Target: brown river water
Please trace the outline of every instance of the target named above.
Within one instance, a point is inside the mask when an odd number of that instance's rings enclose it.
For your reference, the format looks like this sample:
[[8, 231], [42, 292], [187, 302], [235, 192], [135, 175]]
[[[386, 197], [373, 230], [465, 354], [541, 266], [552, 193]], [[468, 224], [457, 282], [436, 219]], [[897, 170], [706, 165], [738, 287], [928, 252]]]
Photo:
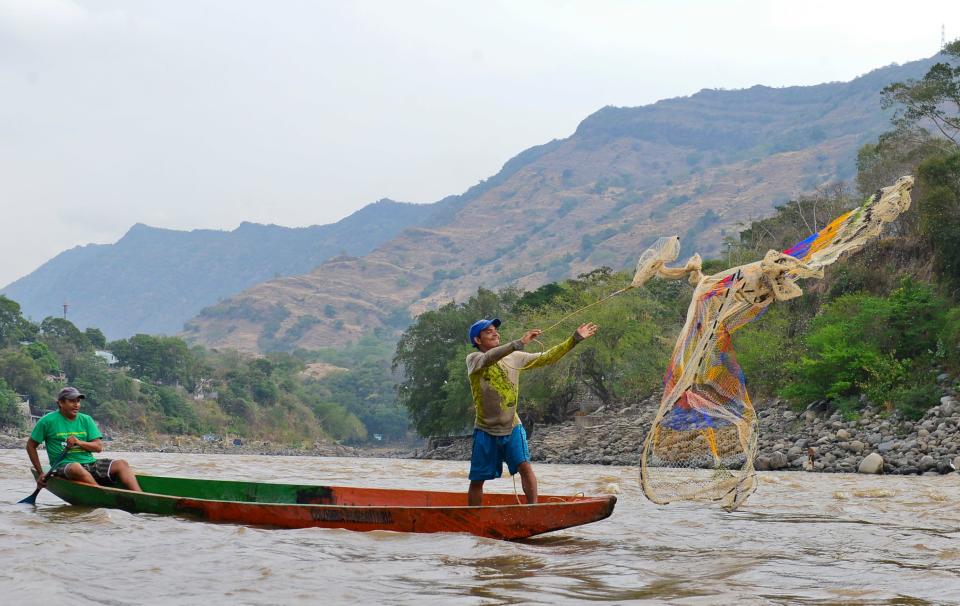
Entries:
[[[206, 604], [569, 604], [586, 603], [702, 605], [711, 604], [960, 604], [960, 475], [918, 477], [762, 472], [758, 490], [740, 511], [728, 514], [714, 504], [685, 503], [657, 506], [643, 498], [636, 467], [537, 464], [542, 494], [616, 493], [619, 500], [612, 517], [597, 523], [512, 543], [459, 534], [408, 534], [317, 529], [281, 530], [206, 523], [184, 519], [69, 506], [45, 490], [34, 507], [15, 504], [34, 489], [23, 450], [0, 450], [0, 604]], [[208, 478], [443, 490], [465, 490], [467, 462], [413, 460], [136, 453], [115, 453], [146, 473]], [[487, 483], [494, 492], [514, 492], [510, 478]]]

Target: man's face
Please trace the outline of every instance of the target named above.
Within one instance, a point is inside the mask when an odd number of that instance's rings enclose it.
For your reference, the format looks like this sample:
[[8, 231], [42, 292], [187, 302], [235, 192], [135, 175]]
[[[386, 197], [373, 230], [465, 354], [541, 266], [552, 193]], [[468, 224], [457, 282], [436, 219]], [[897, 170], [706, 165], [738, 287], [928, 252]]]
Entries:
[[60, 411], [65, 417], [71, 420], [75, 418], [79, 412], [81, 405], [81, 399], [77, 398], [71, 399], [64, 399], [58, 402]]
[[500, 336], [495, 326], [490, 325], [479, 333], [478, 342], [478, 348], [482, 351], [486, 351], [489, 349], [499, 346], [500, 342]]

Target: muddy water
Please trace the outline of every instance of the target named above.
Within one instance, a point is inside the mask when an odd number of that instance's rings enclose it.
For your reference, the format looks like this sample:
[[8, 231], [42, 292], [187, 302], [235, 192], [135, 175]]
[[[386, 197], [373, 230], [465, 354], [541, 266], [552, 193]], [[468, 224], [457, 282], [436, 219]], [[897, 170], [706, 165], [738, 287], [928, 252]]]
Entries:
[[[643, 499], [636, 467], [537, 465], [542, 494], [617, 493], [619, 501], [611, 519], [514, 544], [459, 534], [422, 535], [314, 529], [272, 530], [68, 506], [45, 490], [36, 508], [14, 504], [33, 490], [24, 451], [0, 450], [0, 604], [100, 603], [109, 604], [568, 604], [590, 602], [645, 604], [960, 604], [960, 474], [936, 477], [870, 477], [838, 474], [764, 473], [758, 489], [742, 510], [729, 515], [714, 505], [690, 504], [656, 506]], [[120, 453], [142, 471], [159, 474], [229, 479], [448, 490], [466, 489], [466, 463], [411, 460]], [[511, 480], [505, 478], [488, 485], [494, 491], [513, 492]]]

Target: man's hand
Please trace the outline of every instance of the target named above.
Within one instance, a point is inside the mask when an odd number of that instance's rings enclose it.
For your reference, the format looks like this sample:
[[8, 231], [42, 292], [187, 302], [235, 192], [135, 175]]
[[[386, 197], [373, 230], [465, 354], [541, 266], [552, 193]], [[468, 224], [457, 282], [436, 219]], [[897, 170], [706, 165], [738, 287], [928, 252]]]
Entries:
[[541, 334], [543, 331], [540, 329], [533, 329], [527, 331], [520, 339], [524, 345], [528, 344]]
[[65, 443], [65, 447], [69, 449], [74, 447], [78, 445], [79, 441], [74, 435], [70, 435], [67, 439]]
[[598, 327], [597, 325], [591, 322], [589, 322], [582, 325], [576, 330], [576, 334], [582, 339], [585, 339], [591, 337], [597, 333]]
[[47, 481], [47, 477], [45, 473], [40, 473], [37, 480], [37, 488], [45, 488]]

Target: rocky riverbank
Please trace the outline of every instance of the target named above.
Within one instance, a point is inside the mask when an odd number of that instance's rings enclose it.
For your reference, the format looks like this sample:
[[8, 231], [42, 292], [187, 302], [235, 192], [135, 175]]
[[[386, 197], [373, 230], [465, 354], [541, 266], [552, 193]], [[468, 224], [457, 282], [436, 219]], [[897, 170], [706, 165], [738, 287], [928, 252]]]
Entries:
[[[804, 411], [798, 412], [777, 401], [757, 403], [760, 437], [755, 465], [758, 470], [798, 470], [902, 474], [944, 474], [960, 469], [960, 406], [954, 387], [945, 387], [939, 405], [932, 407], [920, 420], [910, 421], [895, 413], [885, 414], [868, 405], [857, 420], [847, 420], [821, 403], [814, 403]], [[639, 465], [640, 451], [657, 406], [657, 399], [652, 398], [634, 407], [607, 414], [602, 411], [559, 425], [535, 427], [530, 438], [531, 454], [534, 462], [588, 464]], [[470, 460], [471, 436], [434, 440], [429, 449], [416, 454], [417, 458]]]
[[[958, 384], [941, 374], [942, 397], [939, 404], [929, 409], [921, 419], [912, 421], [895, 412], [887, 413], [867, 405], [856, 420], [847, 420], [820, 401], [799, 412], [778, 401], [756, 403], [760, 427], [760, 437], [755, 465], [758, 470], [797, 470], [902, 474], [946, 474], [960, 469], [960, 403], [957, 398]], [[528, 427], [531, 453], [534, 462], [638, 466], [641, 448], [659, 401], [657, 395], [627, 408], [613, 411], [601, 409], [559, 425]], [[105, 450], [118, 452], [173, 452], [203, 454], [236, 454], [439, 459], [468, 461], [470, 457], [471, 439], [470, 435], [430, 440], [428, 447], [363, 448], [320, 442], [307, 446], [293, 447], [264, 441], [215, 439], [190, 436], [144, 436], [136, 434], [114, 434], [106, 441]], [[28, 434], [21, 430], [0, 430], [0, 448], [23, 448]]]

